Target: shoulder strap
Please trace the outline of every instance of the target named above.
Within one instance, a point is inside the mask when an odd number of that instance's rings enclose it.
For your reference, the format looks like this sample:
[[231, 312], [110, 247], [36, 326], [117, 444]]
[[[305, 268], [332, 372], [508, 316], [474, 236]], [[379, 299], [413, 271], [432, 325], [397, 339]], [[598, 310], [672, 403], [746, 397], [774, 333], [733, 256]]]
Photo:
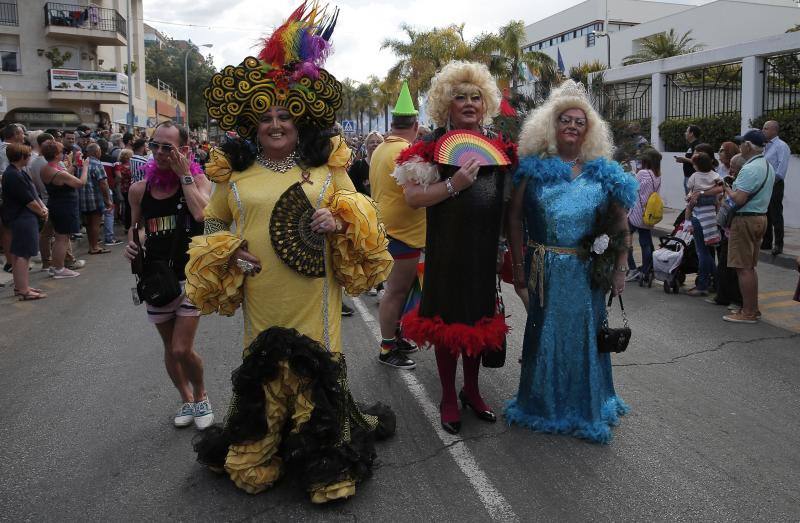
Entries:
[[765, 177], [763, 181], [759, 187], [758, 190], [751, 194], [747, 198], [747, 202], [748, 202], [758, 195], [764, 187], [769, 177], [771, 166], [766, 160], [766, 158], [764, 158], [765, 163], [766, 167], [766, 172]]
[[176, 227], [175, 234], [173, 235], [170, 253], [170, 266], [177, 257], [180, 247], [185, 241], [188, 233], [187, 230], [186, 218], [188, 210], [188, 205], [183, 194], [182, 189], [178, 189], [180, 194], [178, 206], [179, 206], [176, 221]]

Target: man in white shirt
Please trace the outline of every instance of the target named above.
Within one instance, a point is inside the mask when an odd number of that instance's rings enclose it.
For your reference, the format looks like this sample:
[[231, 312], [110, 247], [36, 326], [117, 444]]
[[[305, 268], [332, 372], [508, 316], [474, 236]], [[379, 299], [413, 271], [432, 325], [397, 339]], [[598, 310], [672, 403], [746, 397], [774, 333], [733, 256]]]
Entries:
[[781, 254], [783, 250], [784, 236], [783, 206], [784, 186], [785, 177], [787, 173], [791, 152], [788, 144], [779, 138], [779, 123], [771, 120], [764, 123], [762, 130], [767, 140], [764, 155], [765, 159], [770, 163], [775, 171], [775, 180], [767, 216], [767, 227], [761, 247], [762, 250], [772, 250], [773, 255]]

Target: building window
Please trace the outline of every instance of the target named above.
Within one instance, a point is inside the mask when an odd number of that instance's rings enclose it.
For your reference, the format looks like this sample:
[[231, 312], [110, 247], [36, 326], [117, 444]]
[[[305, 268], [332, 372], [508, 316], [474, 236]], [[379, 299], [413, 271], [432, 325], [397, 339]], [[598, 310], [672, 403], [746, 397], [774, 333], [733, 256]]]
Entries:
[[591, 47], [595, 46], [596, 42], [596, 38], [594, 33], [588, 33], [586, 36], [586, 47]]
[[3, 72], [20, 72], [19, 63], [19, 54], [18, 50], [4, 49], [0, 49], [0, 70]]

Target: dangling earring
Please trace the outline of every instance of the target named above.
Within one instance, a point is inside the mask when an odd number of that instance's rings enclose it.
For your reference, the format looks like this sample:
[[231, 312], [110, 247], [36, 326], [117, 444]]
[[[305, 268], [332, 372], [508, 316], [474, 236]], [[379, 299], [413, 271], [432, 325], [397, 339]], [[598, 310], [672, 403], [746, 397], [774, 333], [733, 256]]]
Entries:
[[448, 131], [452, 130], [452, 125], [451, 121], [450, 112], [448, 112], [447, 120], [446, 125], [446, 131]]
[[259, 139], [257, 138], [256, 137], [257, 147], [257, 154], [258, 156], [262, 156], [263, 149]]

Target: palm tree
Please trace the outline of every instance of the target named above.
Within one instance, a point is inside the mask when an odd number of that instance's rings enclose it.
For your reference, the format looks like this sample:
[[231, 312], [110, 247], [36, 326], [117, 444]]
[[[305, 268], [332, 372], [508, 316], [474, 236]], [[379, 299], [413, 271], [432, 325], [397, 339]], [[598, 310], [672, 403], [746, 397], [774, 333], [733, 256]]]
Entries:
[[524, 68], [537, 77], [539, 82], [551, 85], [559, 79], [557, 67], [553, 59], [545, 53], [522, 50], [526, 40], [524, 21], [513, 21], [500, 28], [497, 33], [490, 33], [481, 35], [471, 43], [475, 55], [488, 66], [493, 75], [502, 83], [510, 86], [513, 91], [525, 80]]
[[644, 38], [641, 42], [639, 51], [624, 58], [621, 64], [628, 65], [651, 61], [694, 52], [701, 50], [705, 45], [699, 44], [690, 36], [691, 30], [678, 37], [674, 29], [670, 29], [668, 33], [660, 33]]
[[387, 78], [379, 82], [378, 89], [379, 93], [377, 99], [378, 104], [377, 105], [382, 111], [384, 115], [384, 131], [388, 132], [389, 128], [389, 107], [395, 103], [399, 95], [400, 87], [400, 83]]
[[583, 62], [571, 67], [568, 72], [567, 77], [575, 81], [581, 83], [589, 89], [588, 81], [591, 73], [603, 71], [607, 69], [607, 64], [598, 60], [591, 62]]
[[340, 112], [339, 120], [346, 120], [344, 119], [353, 120], [353, 113], [354, 103], [356, 96], [356, 82], [349, 78], [345, 78], [342, 82], [342, 105]]
[[407, 39], [387, 39], [382, 42], [381, 49], [389, 49], [400, 59], [389, 71], [386, 78], [392, 82], [398, 82], [402, 80], [408, 80], [412, 99], [417, 100], [420, 93], [425, 91], [429, 88], [431, 80], [437, 71], [449, 61], [459, 59], [467, 59], [471, 57], [472, 49], [463, 39], [463, 25], [453, 25], [443, 28], [435, 28], [429, 31], [417, 31], [407, 24], [403, 24], [401, 28]]

